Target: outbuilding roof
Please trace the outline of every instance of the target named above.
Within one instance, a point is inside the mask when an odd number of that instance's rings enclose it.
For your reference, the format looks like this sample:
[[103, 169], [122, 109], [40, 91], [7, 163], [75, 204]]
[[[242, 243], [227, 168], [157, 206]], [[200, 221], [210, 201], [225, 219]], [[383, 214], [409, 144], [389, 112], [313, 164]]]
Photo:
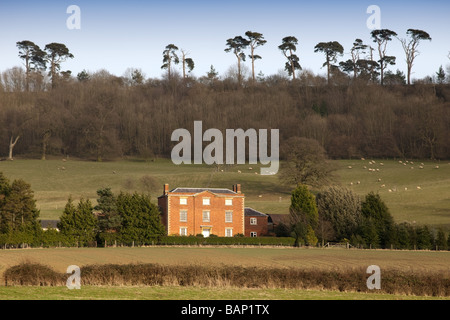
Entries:
[[246, 207], [244, 210], [245, 217], [246, 216], [268, 216], [267, 214], [263, 213], [252, 208]]

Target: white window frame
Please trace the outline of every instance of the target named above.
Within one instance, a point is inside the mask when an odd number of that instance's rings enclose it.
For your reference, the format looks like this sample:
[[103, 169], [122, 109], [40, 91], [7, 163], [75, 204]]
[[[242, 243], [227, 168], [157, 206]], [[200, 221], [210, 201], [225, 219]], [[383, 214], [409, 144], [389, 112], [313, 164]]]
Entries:
[[180, 198], [180, 205], [187, 205], [187, 198]]
[[228, 206], [232, 206], [233, 200], [234, 199], [225, 199], [225, 205]]
[[180, 227], [179, 232], [181, 237], [182, 236], [186, 236], [188, 235], [187, 231], [187, 227]]
[[[187, 210], [183, 209], [181, 210], [180, 211], [180, 222], [187, 222], [187, 214], [188, 214]], [[183, 220], [183, 216], [184, 214], [184, 218]]]
[[250, 233], [250, 237], [257, 237], [257, 232], [253, 231], [251, 232]]
[[225, 210], [225, 222], [228, 223], [232, 223], [233, 221], [233, 211], [231, 211], [227, 210], [226, 212]]
[[[210, 215], [210, 211], [208, 210], [203, 210], [202, 215], [202, 221], [205, 222], [210, 222], [211, 218]], [[206, 213], [206, 217], [205, 215]]]
[[205, 205], [210, 205], [210, 198], [203, 198], [202, 202], [204, 206]]
[[250, 220], [250, 225], [257, 225], [257, 218], [251, 217]]
[[225, 237], [232, 237], [233, 235], [233, 228], [225, 228]]

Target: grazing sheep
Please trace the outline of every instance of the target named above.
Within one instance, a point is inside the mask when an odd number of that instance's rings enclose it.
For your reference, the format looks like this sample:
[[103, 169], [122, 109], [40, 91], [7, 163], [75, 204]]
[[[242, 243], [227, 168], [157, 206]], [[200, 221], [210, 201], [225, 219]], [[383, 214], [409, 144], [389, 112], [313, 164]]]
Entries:
[[376, 181], [381, 182], [383, 180], [380, 178]]
[[239, 175], [241, 172], [239, 169], [238, 171]]
[[361, 158], [362, 161], [365, 161], [365, 158]]
[[436, 164], [435, 169], [439, 169], [439, 166], [437, 165]]
[[387, 190], [391, 193], [393, 192], [391, 189]]
[[419, 169], [424, 169], [424, 167], [423, 166], [419, 166]]
[[348, 169], [352, 169], [352, 166], [348, 166]]
[[380, 186], [382, 187], [380, 188], [385, 188], [385, 184], [384, 184]]
[[249, 170], [252, 170], [252, 167], [249, 167]]
[[421, 187], [419, 186], [416, 187], [418, 188], [416, 189], [421, 190]]
[[360, 184], [362, 183], [359, 181], [357, 181], [358, 186]]

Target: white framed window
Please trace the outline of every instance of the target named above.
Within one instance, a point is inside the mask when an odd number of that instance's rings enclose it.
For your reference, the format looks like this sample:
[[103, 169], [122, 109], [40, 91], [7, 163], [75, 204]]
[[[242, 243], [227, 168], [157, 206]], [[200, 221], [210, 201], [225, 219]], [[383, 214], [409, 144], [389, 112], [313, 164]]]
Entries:
[[180, 205], [187, 205], [187, 198], [180, 198]]
[[257, 232], [250, 232], [250, 237], [257, 237]]
[[250, 225], [257, 225], [257, 219], [255, 218], [250, 218]]
[[180, 233], [179, 231], [180, 236], [187, 236], [187, 227], [180, 227]]
[[225, 214], [225, 221], [226, 223], [230, 223], [232, 222], [233, 212], [231, 211], [226, 211]]
[[208, 210], [204, 210], [203, 213], [203, 222], [210, 222], [210, 211]]
[[203, 198], [203, 205], [210, 205], [210, 198]]
[[187, 210], [180, 210], [180, 222], [187, 222]]
[[225, 236], [228, 237], [232, 237], [233, 235], [233, 228], [225, 228]]
[[232, 204], [233, 200], [231, 199], [225, 199], [225, 205], [228, 206], [232, 206]]

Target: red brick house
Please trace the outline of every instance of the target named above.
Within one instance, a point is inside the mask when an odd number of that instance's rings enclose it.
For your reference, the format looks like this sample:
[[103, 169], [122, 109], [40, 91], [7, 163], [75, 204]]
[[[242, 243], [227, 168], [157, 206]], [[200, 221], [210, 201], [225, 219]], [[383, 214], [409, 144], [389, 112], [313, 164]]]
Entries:
[[241, 190], [240, 184], [233, 185], [233, 189], [211, 188], [176, 188], [169, 191], [169, 184], [164, 184], [164, 193], [158, 199], [158, 204], [161, 210], [161, 217], [168, 235], [193, 235], [202, 234], [206, 237], [212, 234], [223, 237], [230, 237], [240, 234], [245, 234], [244, 203], [245, 197]]
[[268, 224], [268, 220], [269, 216], [252, 208], [245, 208], [245, 236], [250, 237], [269, 236]]

